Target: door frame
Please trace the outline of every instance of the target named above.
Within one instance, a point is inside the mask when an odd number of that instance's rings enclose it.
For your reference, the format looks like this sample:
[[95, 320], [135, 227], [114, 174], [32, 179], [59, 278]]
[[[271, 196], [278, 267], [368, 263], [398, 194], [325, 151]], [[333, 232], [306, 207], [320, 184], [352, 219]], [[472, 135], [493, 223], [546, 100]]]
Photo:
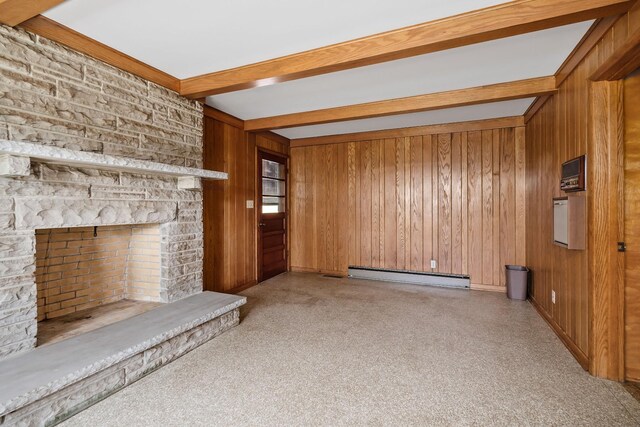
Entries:
[[257, 147], [256, 152], [256, 192], [257, 194], [255, 206], [256, 248], [256, 270], [257, 284], [263, 281], [262, 261], [261, 257], [262, 253], [262, 234], [260, 228], [260, 221], [262, 213], [262, 159], [272, 160], [285, 165], [285, 177], [286, 181], [285, 198], [285, 255], [286, 271], [290, 271], [290, 259], [289, 255], [290, 241], [289, 222], [290, 196], [289, 164], [290, 160], [289, 155], [266, 149], [261, 147]]

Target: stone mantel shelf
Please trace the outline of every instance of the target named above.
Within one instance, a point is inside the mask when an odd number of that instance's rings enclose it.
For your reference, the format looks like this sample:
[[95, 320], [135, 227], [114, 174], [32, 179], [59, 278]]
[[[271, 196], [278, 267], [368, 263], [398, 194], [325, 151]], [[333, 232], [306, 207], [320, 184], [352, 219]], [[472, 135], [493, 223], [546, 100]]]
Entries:
[[175, 176], [187, 180], [197, 178], [203, 179], [222, 180], [228, 179], [228, 174], [223, 172], [207, 170], [115, 156], [74, 150], [26, 142], [20, 142], [0, 139], [0, 176], [24, 176], [29, 174], [29, 159], [33, 159], [47, 163], [59, 164], [80, 167], [90, 167], [127, 172]]

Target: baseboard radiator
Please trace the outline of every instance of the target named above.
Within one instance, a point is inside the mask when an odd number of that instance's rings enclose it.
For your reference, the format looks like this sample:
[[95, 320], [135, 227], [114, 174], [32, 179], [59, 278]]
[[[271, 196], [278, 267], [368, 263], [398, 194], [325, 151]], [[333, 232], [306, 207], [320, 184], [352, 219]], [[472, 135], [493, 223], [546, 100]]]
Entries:
[[383, 269], [353, 266], [349, 266], [348, 271], [348, 278], [373, 280], [389, 282], [442, 287], [465, 289], [470, 289], [470, 277], [467, 275], [459, 275], [435, 273], [420, 272], [400, 270]]

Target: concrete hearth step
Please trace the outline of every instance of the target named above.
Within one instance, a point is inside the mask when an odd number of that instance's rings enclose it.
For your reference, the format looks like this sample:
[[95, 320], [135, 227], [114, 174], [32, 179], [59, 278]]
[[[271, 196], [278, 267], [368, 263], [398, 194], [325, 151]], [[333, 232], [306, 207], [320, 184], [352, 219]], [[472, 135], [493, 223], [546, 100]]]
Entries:
[[167, 304], [142, 314], [63, 341], [33, 349], [0, 362], [0, 425], [27, 422], [34, 425], [55, 423], [83, 409], [103, 397], [138, 379], [159, 366], [172, 360], [240, 322], [238, 308], [247, 301], [244, 297], [211, 292], [204, 292], [173, 303]]

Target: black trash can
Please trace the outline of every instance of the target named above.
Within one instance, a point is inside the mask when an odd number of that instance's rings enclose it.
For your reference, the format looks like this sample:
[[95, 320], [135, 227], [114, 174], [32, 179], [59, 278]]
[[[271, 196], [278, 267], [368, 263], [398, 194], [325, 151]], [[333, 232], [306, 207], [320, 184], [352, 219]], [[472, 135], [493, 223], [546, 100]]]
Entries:
[[527, 300], [528, 276], [529, 270], [527, 267], [516, 265], [505, 265], [506, 273], [507, 295], [509, 299], [518, 300]]

